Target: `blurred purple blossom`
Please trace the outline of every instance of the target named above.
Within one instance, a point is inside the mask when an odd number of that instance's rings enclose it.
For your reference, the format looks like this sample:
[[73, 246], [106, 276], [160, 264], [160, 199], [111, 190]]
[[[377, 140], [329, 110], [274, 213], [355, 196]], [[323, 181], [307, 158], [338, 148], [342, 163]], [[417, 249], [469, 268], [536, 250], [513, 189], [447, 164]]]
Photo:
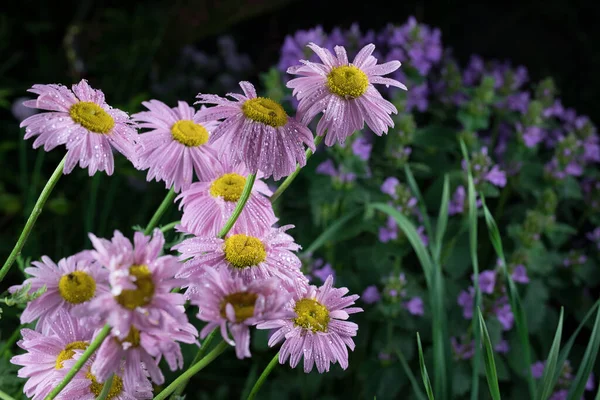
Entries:
[[365, 161], [369, 160], [372, 148], [372, 144], [365, 138], [359, 135], [352, 144], [352, 150], [354, 155], [358, 156], [361, 160]]
[[415, 315], [419, 315], [419, 316], [424, 314], [424, 305], [422, 299], [419, 297], [414, 297], [404, 304], [405, 308], [407, 309], [410, 314]]
[[362, 301], [368, 304], [371, 304], [379, 302], [381, 300], [381, 296], [379, 292], [379, 291], [375, 285], [370, 285], [364, 290], [361, 296]]

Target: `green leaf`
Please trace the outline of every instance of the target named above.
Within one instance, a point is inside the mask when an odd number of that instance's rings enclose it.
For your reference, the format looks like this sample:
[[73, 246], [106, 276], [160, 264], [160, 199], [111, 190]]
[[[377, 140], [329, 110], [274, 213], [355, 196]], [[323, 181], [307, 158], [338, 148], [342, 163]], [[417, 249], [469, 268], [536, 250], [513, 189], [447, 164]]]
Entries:
[[586, 383], [593, 368], [597, 357], [600, 346], [600, 307], [597, 311], [594, 325], [588, 345], [586, 349], [576, 376], [570, 387], [568, 398], [573, 400], [576, 399], [580, 399], [583, 395], [585, 389]]
[[422, 348], [420, 337], [419, 333], [417, 331], [417, 338], [419, 358], [420, 369], [423, 382], [429, 400], [434, 400], [433, 390], [431, 384], [425, 363]]
[[[486, 377], [491, 396], [493, 400], [500, 400], [501, 398], [498, 383], [498, 379], [496, 367], [494, 359], [494, 351], [486, 325], [482, 314], [480, 308], [478, 308], [478, 318], [480, 333], [485, 350], [484, 355], [484, 360]], [[474, 346], [478, 347], [478, 341]]]
[[538, 387], [537, 396], [537, 400], [547, 400], [553, 392], [554, 387], [556, 383], [554, 379], [556, 377], [556, 371], [561, 339], [563, 323], [564, 309], [561, 307], [560, 317], [551, 348], [549, 352], [541, 381], [541, 386]]
[[514, 319], [521, 347], [522, 355], [521, 359], [527, 367], [525, 372], [527, 380], [530, 399], [535, 397], [535, 383], [529, 366], [531, 365], [531, 352], [529, 340], [529, 335], [526, 316], [521, 299], [515, 284], [506, 268], [506, 260], [503, 249], [502, 242], [497, 225], [486, 204], [484, 196], [480, 194], [482, 205], [490, 239], [497, 254], [500, 259], [510, 304], [514, 315]]
[[412, 387], [415, 394], [419, 400], [425, 400], [425, 396], [418, 384], [414, 375], [401, 351], [396, 347], [395, 351], [398, 358], [410, 382]]
[[448, 175], [445, 175], [441, 203], [440, 207], [437, 221], [436, 226], [435, 245], [433, 251], [433, 258], [439, 263], [442, 245], [445, 232], [447, 227], [448, 217], [449, 195], [449, 180]]
[[404, 167], [407, 180], [411, 190], [417, 199], [417, 203], [420, 210], [428, 237], [433, 239], [434, 237], [430, 219], [429, 218], [426, 207], [426, 204], [419, 188], [408, 164]]
[[303, 253], [308, 254], [313, 253], [326, 243], [336, 237], [339, 232], [344, 226], [346, 224], [362, 210], [357, 209], [340, 218], [333, 223], [318, 236], [306, 249]]

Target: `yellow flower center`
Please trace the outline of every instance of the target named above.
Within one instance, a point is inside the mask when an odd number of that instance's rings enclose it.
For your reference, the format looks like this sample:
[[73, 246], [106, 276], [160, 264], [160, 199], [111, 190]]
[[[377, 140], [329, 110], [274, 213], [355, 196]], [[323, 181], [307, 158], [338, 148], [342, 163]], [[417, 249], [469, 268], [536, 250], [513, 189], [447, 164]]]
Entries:
[[75, 354], [75, 350], [84, 350], [88, 347], [89, 343], [84, 341], [78, 341], [70, 343], [66, 346], [64, 350], [61, 351], [57, 357], [55, 365], [56, 370], [62, 369], [64, 361], [71, 359]]
[[72, 304], [79, 304], [89, 300], [95, 295], [96, 285], [94, 278], [90, 275], [83, 271], [74, 271], [61, 277], [58, 284], [59, 293], [64, 300]]
[[208, 132], [205, 127], [190, 120], [180, 120], [171, 126], [171, 132], [173, 139], [188, 147], [196, 147], [205, 144], [209, 138]]
[[312, 299], [301, 299], [296, 304], [294, 310], [298, 316], [293, 320], [295, 325], [312, 331], [313, 333], [318, 331], [321, 332], [327, 332], [328, 326], [330, 319], [328, 309], [323, 305], [317, 301]]
[[150, 303], [154, 293], [155, 287], [152, 278], [152, 274], [146, 265], [132, 265], [129, 269], [129, 273], [136, 278], [134, 284], [136, 285], [136, 289], [124, 289], [116, 298], [118, 303], [127, 308], [132, 310]]
[[369, 83], [367, 75], [361, 70], [354, 66], [351, 65], [347, 66], [334, 67], [327, 76], [327, 82], [326, 84], [330, 92], [346, 99], [354, 99], [363, 95], [367, 90]]
[[237, 234], [231, 236], [225, 240], [224, 246], [225, 258], [233, 267], [240, 269], [257, 265], [266, 259], [266, 251], [262, 242], [258, 238], [241, 234]]
[[236, 322], [241, 322], [253, 316], [254, 312], [255, 303], [258, 297], [257, 294], [246, 292], [238, 292], [225, 296], [220, 306], [220, 312], [222, 317], [226, 318], [226, 305], [231, 304], [235, 311]]
[[229, 173], [223, 175], [212, 183], [210, 187], [210, 194], [214, 197], [222, 197], [225, 201], [232, 202], [237, 202], [241, 196], [246, 182], [246, 178], [236, 173]]
[[268, 98], [259, 97], [245, 101], [242, 106], [242, 113], [248, 118], [261, 123], [274, 127], [280, 127], [286, 125], [288, 117], [282, 106], [278, 103]]
[[[122, 378], [114, 374], [111, 386], [107, 395], [106, 400], [110, 400], [116, 397], [121, 394], [123, 389], [123, 385]], [[86, 374], [86, 378], [90, 380], [91, 384], [89, 388], [92, 393], [97, 397], [99, 396], [102, 391], [105, 382], [98, 382], [95, 376], [88, 371]]]
[[107, 113], [104, 109], [95, 103], [82, 101], [71, 106], [69, 110], [69, 114], [74, 121], [92, 132], [104, 134], [109, 132], [113, 129], [115, 122], [112, 116]]
[[139, 330], [132, 326], [127, 336], [122, 340], [116, 339], [120, 344], [122, 344], [126, 342], [131, 344], [131, 347], [138, 347], [140, 344], [140, 334]]

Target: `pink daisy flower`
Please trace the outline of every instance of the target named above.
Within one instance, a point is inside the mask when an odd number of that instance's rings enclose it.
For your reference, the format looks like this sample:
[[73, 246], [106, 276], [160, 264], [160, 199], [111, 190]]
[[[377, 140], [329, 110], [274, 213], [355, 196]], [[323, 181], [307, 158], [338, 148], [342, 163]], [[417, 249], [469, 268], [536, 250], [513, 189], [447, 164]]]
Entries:
[[351, 307], [359, 297], [358, 295], [344, 296], [348, 292], [348, 288], [332, 288], [333, 277], [329, 276], [322, 287], [310, 286], [296, 293], [294, 297], [288, 304], [288, 308], [294, 311], [295, 315], [290, 318], [263, 322], [256, 326], [260, 329], [279, 329], [269, 338], [269, 346], [273, 346], [281, 340], [285, 339], [280, 351], [279, 362], [284, 365], [289, 357], [291, 367], [295, 368], [304, 355], [304, 369], [306, 373], [310, 372], [315, 363], [318, 371], [322, 373], [329, 370], [331, 364], [338, 362], [343, 369], [348, 368], [348, 352], [346, 346], [353, 350], [355, 345], [352, 339], [357, 333], [358, 325], [352, 322], [346, 321], [350, 314], [364, 311], [358, 307]]
[[98, 296], [91, 301], [72, 310], [78, 316], [96, 315], [112, 327], [112, 334], [121, 341], [134, 334], [133, 327], [139, 331], [160, 330], [167, 332], [190, 330], [184, 308], [185, 298], [182, 294], [170, 292], [173, 288], [180, 287], [183, 282], [173, 277], [180, 267], [176, 257], [168, 255], [159, 256], [165, 242], [163, 234], [159, 229], [155, 229], [152, 238], [136, 231], [133, 244], [117, 230], [111, 241], [89, 235], [95, 250], [90, 253], [100, 264], [108, 268], [110, 272], [109, 279], [111, 291]]
[[294, 252], [301, 248], [295, 243], [293, 238], [285, 232], [294, 225], [287, 225], [280, 228], [270, 228], [263, 230], [257, 230], [241, 231], [235, 226], [225, 239], [216, 238], [212, 235], [190, 238], [173, 247], [181, 253], [179, 257], [180, 261], [188, 260], [178, 272], [177, 277], [187, 282], [200, 284], [204, 280], [203, 276], [208, 269], [226, 269], [230, 274], [246, 283], [259, 279], [274, 277], [281, 279], [285, 285], [291, 289], [300, 285], [305, 285], [308, 281], [300, 270], [301, 262]]
[[[201, 330], [201, 338], [205, 337], [219, 326], [224, 340], [236, 348], [236, 356], [240, 359], [251, 356], [249, 349], [250, 339], [250, 332], [249, 327], [262, 321], [278, 318], [286, 318], [290, 313], [282, 309], [290, 298], [289, 293], [281, 288], [277, 279], [262, 280], [258, 279], [246, 284], [240, 279], [233, 276], [223, 269], [219, 271], [211, 269], [204, 276], [202, 284], [190, 288], [187, 293], [191, 303], [199, 307], [198, 318], [209, 323]], [[233, 340], [229, 337], [228, 332], [232, 334]]]
[[9, 292], [13, 293], [27, 285], [30, 285], [30, 291], [36, 291], [45, 286], [46, 290], [41, 296], [28, 303], [21, 316], [21, 323], [29, 323], [38, 319], [36, 329], [45, 333], [49, 325], [53, 324], [57, 314], [61, 309], [69, 312], [76, 306], [88, 302], [96, 297], [109, 292], [108, 285], [108, 270], [104, 269], [93, 260], [88, 250], [60, 260], [56, 264], [48, 256], [42, 256], [41, 261], [32, 262], [32, 267], [25, 268], [25, 273], [32, 276], [21, 285], [9, 287]]
[[202, 122], [225, 118], [214, 131], [209, 140], [211, 144], [220, 139], [221, 152], [228, 152], [231, 159], [235, 162], [243, 162], [252, 174], [260, 170], [266, 178], [273, 176], [276, 181], [290, 174], [296, 169], [297, 165], [304, 166], [306, 162], [304, 144], [314, 151], [314, 139], [309, 129], [294, 118], [288, 116], [280, 104], [270, 99], [257, 96], [254, 86], [248, 82], [240, 82], [244, 95], [233, 93], [227, 94], [236, 101], [226, 99], [216, 95], [198, 94], [199, 103], [216, 104], [216, 106], [199, 111], [198, 121]]
[[55, 84], [42, 85], [36, 84], [29, 91], [38, 95], [37, 99], [23, 102], [24, 106], [51, 111], [33, 115], [21, 122], [20, 127], [26, 127], [25, 139], [37, 136], [33, 144], [34, 149], [43, 145], [45, 152], [65, 143], [67, 150], [67, 157], [63, 174], [69, 174], [77, 164], [83, 168], [87, 168], [90, 176], [94, 175], [96, 171], [104, 171], [111, 176], [114, 170], [113, 147], [130, 159], [133, 154], [134, 141], [137, 135], [127, 114], [120, 110], [110, 107], [106, 102], [102, 91], [91, 88], [85, 79], [79, 83], [73, 85], [71, 90], [64, 86]]
[[195, 110], [185, 102], [179, 100], [178, 107], [171, 108], [156, 99], [141, 103], [150, 111], [139, 112], [131, 117], [139, 123], [139, 127], [151, 129], [139, 136], [137, 151], [136, 167], [143, 170], [148, 169], [147, 180], [164, 181], [167, 188], [174, 187], [175, 193], [187, 189], [192, 184], [194, 171], [199, 180], [205, 181], [211, 174], [217, 159], [216, 151], [208, 143], [210, 132], [219, 124], [214, 121], [209, 121], [203, 124], [199, 123]]
[[[246, 178], [249, 173], [243, 164], [234, 165], [225, 159], [215, 165], [211, 176], [200, 182], [193, 183], [189, 189], [183, 191], [176, 200], [182, 199], [179, 208], [183, 208], [181, 224], [177, 226], [177, 230], [200, 236], [216, 236], [223, 227], [233, 212], [246, 184]], [[236, 227], [245, 230], [257, 225], [267, 228], [273, 225], [277, 220], [268, 197], [273, 193], [262, 180], [256, 178], [249, 198], [236, 223]]]
[[[113, 335], [104, 341], [97, 352], [95, 361], [92, 365], [91, 371], [98, 380], [105, 380], [113, 373], [117, 372], [122, 366], [124, 370], [122, 376], [126, 386], [134, 387], [136, 382], [146, 379], [146, 371], [155, 384], [164, 384], [164, 377], [158, 365], [163, 355], [172, 371], [183, 367], [183, 356], [178, 342], [195, 343], [198, 332], [190, 323], [182, 324], [177, 321], [172, 321], [172, 324], [166, 324], [167, 330], [140, 331], [133, 325], [126, 338], [121, 341]], [[142, 362], [146, 370], [141, 369]]]
[[[90, 366], [94, 359], [93, 355], [64, 389], [56, 396], [55, 400], [95, 400], [100, 394], [104, 386], [105, 380], [98, 379], [92, 372]], [[129, 386], [123, 378], [120, 372], [114, 375], [106, 400], [131, 400], [152, 399], [153, 395], [152, 390], [152, 386], [147, 378], [134, 382], [134, 386]], [[74, 364], [77, 360], [73, 359], [65, 361], [64, 366], [57, 378], [55, 384], [57, 384], [63, 379], [67, 372]], [[53, 387], [46, 389], [44, 395], [47, 395]]]
[[23, 389], [28, 398], [44, 398], [40, 393], [44, 392], [46, 388], [53, 389], [58, 371], [64, 369], [64, 362], [83, 353], [91, 341], [93, 334], [93, 330], [85, 324], [81, 324], [65, 310], [60, 310], [56, 313], [56, 317], [48, 327], [47, 333], [43, 334], [29, 329], [21, 329], [23, 339], [16, 344], [21, 348], [27, 353], [12, 357], [11, 364], [23, 366], [18, 372], [18, 377], [27, 379]]
[[382, 76], [397, 70], [401, 64], [398, 60], [378, 65], [376, 58], [371, 55], [376, 47], [372, 44], [367, 45], [358, 52], [352, 63], [349, 63], [345, 47], [335, 46], [335, 56], [328, 50], [310, 42], [308, 47], [314, 51], [324, 64], [301, 60], [302, 65], [290, 67], [286, 72], [302, 76], [291, 80], [287, 84], [299, 101], [297, 115], [303, 124], [308, 125], [317, 114], [324, 112], [317, 126], [317, 135], [325, 136], [325, 144], [330, 147], [337, 142], [342, 143], [355, 131], [363, 129], [365, 121], [374, 134], [381, 135], [394, 125], [390, 115], [397, 112], [396, 106], [383, 98], [373, 84], [384, 84], [388, 87], [395, 86], [406, 90], [406, 86], [396, 80]]

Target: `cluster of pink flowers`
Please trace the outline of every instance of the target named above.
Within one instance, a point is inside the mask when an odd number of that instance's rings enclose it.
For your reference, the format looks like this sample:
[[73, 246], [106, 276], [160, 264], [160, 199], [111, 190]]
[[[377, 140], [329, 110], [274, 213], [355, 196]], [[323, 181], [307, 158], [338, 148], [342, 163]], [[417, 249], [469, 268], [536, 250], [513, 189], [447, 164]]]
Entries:
[[[197, 343], [198, 331], [188, 319], [184, 306], [187, 300], [199, 310], [196, 318], [206, 323], [198, 335], [203, 338], [217, 328], [239, 358], [250, 357], [250, 327], [274, 330], [268, 343], [271, 347], [283, 340], [279, 360], [295, 367], [304, 356], [304, 371], [328, 371], [332, 363], [348, 368], [348, 347], [353, 351], [358, 325], [346, 319], [363, 309], [352, 307], [359, 295], [347, 295], [348, 288], [333, 288], [333, 275], [326, 277], [321, 287], [310, 285], [296, 253], [300, 247], [288, 233], [293, 225], [278, 226], [269, 197], [272, 193], [262, 179], [281, 179], [306, 164], [306, 147], [315, 151], [315, 141], [308, 126], [319, 113], [323, 114], [315, 129], [328, 146], [343, 141], [366, 123], [379, 136], [394, 125], [389, 115], [398, 111], [373, 87], [374, 83], [405, 88], [400, 82], [382, 76], [398, 69], [398, 60], [377, 65], [372, 44], [364, 47], [350, 64], [344, 47], [335, 47], [335, 54], [314, 44], [308, 45], [324, 63], [302, 61], [301, 65], [287, 71], [301, 76], [287, 83], [299, 100], [298, 119], [289, 116], [280, 104], [258, 95], [250, 82], [239, 83], [244, 94], [230, 93], [231, 100], [208, 94], [198, 94], [199, 103], [216, 105], [198, 110], [182, 101], [174, 109], [157, 100], [142, 103], [147, 110], [130, 116], [107, 105], [102, 92], [91, 88], [84, 79], [71, 90], [61, 85], [34, 85], [31, 91], [39, 96], [24, 105], [49, 111], [23, 120], [27, 138], [36, 136], [34, 147], [43, 146], [46, 151], [63, 144], [68, 148], [64, 173], [70, 173], [77, 163], [92, 175], [98, 171], [114, 172], [112, 147], [126, 156], [139, 170], [148, 170], [147, 181], [155, 179], [178, 193], [183, 216], [176, 229], [189, 236], [173, 248], [180, 256], [165, 254], [165, 238], [158, 228], [149, 236], [137, 231], [132, 241], [116, 230], [111, 240], [89, 235], [93, 248], [55, 262], [46, 256], [24, 271], [30, 276], [23, 284], [10, 290], [47, 288], [42, 295], [29, 303], [22, 315], [22, 323], [36, 322], [35, 330], [24, 329], [18, 345], [27, 352], [12, 358], [13, 363], [22, 366], [18, 376], [26, 378], [25, 395], [40, 400], [59, 384], [96, 338], [104, 337], [98, 350], [93, 354], [57, 398], [92, 399], [99, 395], [107, 379], [113, 378], [107, 399], [152, 398], [153, 383], [161, 386], [165, 379], [158, 365], [163, 357], [172, 371], [184, 367], [180, 343]], [[229, 233], [221, 233], [249, 182], [253, 182], [248, 201]]]

